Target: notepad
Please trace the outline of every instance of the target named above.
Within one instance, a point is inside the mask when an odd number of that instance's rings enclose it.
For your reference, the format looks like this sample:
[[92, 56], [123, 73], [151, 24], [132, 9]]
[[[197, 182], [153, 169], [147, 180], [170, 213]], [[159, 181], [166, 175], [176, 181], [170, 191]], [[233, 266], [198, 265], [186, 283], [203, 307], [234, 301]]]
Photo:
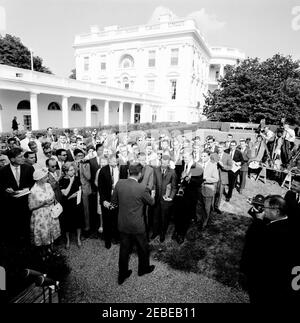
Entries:
[[242, 166], [238, 166], [234, 161], [231, 169], [232, 172], [236, 173], [241, 167]]

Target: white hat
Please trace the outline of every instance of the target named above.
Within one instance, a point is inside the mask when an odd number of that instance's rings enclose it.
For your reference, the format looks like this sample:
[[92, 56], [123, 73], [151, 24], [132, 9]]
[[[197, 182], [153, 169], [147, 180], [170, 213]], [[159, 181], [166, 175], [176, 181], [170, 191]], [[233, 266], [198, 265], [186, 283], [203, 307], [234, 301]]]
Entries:
[[46, 168], [40, 168], [36, 170], [35, 170], [33, 174], [33, 178], [36, 182], [37, 181], [43, 178], [48, 175], [48, 169]]

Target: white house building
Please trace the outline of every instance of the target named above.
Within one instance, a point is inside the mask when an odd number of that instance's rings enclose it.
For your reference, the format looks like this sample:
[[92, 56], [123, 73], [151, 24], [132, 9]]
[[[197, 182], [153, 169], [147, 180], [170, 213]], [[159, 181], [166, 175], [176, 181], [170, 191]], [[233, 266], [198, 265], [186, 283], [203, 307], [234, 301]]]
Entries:
[[116, 26], [105, 27], [101, 32], [97, 26], [92, 26], [89, 33], [77, 35], [74, 44], [76, 63], [76, 76], [78, 80], [86, 81], [140, 92], [156, 94], [165, 100], [166, 104], [162, 106], [162, 110], [160, 114], [161, 121], [178, 121], [189, 122], [198, 121], [202, 113], [204, 102], [204, 94], [217, 88], [217, 79], [223, 75], [225, 64], [236, 64], [238, 59], [244, 59], [245, 55], [236, 49], [217, 47], [209, 47], [198, 29], [194, 20], [173, 18], [170, 14], [161, 15], [157, 24], [134, 26], [123, 28]]
[[217, 79], [224, 74], [224, 65], [229, 64], [236, 64], [237, 60], [242, 59], [246, 56], [237, 49], [218, 47], [209, 47], [192, 19], [176, 19], [169, 14], [161, 16], [156, 24], [127, 27], [109, 26], [100, 31], [97, 26], [91, 27], [90, 33], [75, 36], [74, 44], [77, 80], [69, 79], [0, 64], [0, 132], [11, 131], [11, 122], [15, 115], [22, 129], [44, 129], [50, 126], [66, 128], [71, 127], [94, 126], [143, 122], [170, 121], [195, 122], [203, 117], [204, 94], [218, 87]]
[[[12, 120], [15, 115], [20, 125], [20, 130], [25, 129], [30, 129], [34, 130], [45, 129], [50, 126], [67, 128], [72, 127], [93, 126], [97, 127], [101, 125], [134, 123], [134, 119], [140, 122], [152, 122], [153, 118], [159, 117], [160, 108], [164, 103], [160, 97], [151, 94], [125, 90], [97, 84], [58, 77], [57, 76], [8, 66], [0, 64], [0, 132], [11, 131]], [[157, 111], [157, 115], [153, 115], [153, 110]]]

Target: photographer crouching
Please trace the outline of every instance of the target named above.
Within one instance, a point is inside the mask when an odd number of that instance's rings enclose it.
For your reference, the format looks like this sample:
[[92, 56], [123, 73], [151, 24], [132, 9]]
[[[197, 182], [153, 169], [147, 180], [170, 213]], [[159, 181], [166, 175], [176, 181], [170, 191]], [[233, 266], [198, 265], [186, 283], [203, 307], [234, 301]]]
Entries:
[[293, 266], [292, 259], [295, 253], [291, 231], [286, 211], [287, 210], [285, 199], [278, 195], [270, 195], [265, 198], [261, 195], [255, 197], [252, 201], [252, 206], [248, 213], [253, 217], [253, 221], [246, 234], [244, 248], [241, 261], [241, 270], [245, 275], [247, 283], [247, 287], [251, 303], [278, 303], [294, 301], [297, 294], [291, 287], [292, 276], [291, 274]]

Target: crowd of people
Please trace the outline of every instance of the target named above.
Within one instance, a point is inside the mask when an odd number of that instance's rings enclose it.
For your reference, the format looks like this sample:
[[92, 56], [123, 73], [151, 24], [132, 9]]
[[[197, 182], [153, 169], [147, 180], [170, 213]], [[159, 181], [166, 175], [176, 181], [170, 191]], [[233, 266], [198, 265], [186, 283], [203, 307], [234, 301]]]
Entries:
[[[160, 243], [164, 243], [171, 218], [174, 223], [173, 239], [182, 245], [192, 221], [196, 224], [199, 230], [204, 230], [208, 224], [212, 213], [222, 214], [220, 207], [222, 199], [230, 202], [235, 189], [241, 195], [253, 170], [271, 156], [272, 161], [278, 160], [286, 167], [295, 156], [295, 172], [299, 174], [300, 166], [295, 143], [295, 134], [287, 123], [275, 135], [267, 126], [263, 126], [258, 132], [254, 141], [250, 138], [242, 138], [238, 140], [231, 134], [219, 142], [212, 134], [204, 138], [196, 135], [179, 134], [167, 136], [164, 132], [157, 136], [142, 132], [134, 138], [129, 134], [94, 130], [84, 137], [75, 129], [56, 134], [50, 126], [45, 133], [37, 133], [34, 137], [31, 131], [27, 131], [24, 139], [20, 140], [16, 133], [1, 143], [0, 158], [0, 194], [3, 205], [11, 212], [4, 217], [1, 235], [11, 243], [31, 243], [40, 249], [43, 259], [56, 252], [52, 245], [58, 237], [63, 235], [65, 239], [65, 248], [70, 249], [70, 233], [76, 232], [76, 244], [80, 248], [82, 244], [82, 236], [87, 237], [100, 233], [108, 250], [113, 243], [117, 243], [124, 238], [117, 194], [116, 189], [118, 181], [132, 176], [148, 192], [153, 200], [143, 205], [142, 220], [147, 242], [159, 237]], [[62, 207], [62, 213], [56, 218], [53, 209], [59, 203]], [[124, 269], [121, 281], [128, 276], [128, 269]], [[144, 250], [148, 249], [143, 243]], [[134, 220], [141, 222], [141, 218]]]

